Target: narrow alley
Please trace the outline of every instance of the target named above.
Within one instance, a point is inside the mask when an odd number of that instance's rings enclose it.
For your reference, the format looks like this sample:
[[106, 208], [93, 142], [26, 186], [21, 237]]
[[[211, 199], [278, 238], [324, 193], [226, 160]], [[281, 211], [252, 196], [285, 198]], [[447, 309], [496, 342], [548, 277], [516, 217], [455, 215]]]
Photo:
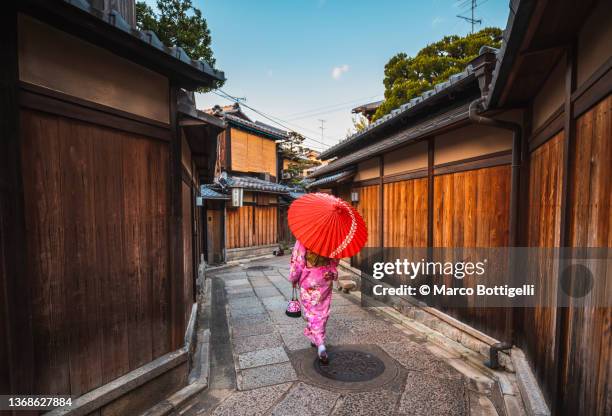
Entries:
[[[467, 350], [449, 341], [445, 346], [435, 342], [426, 334], [415, 331], [374, 308], [361, 308], [359, 292], [344, 293], [334, 291], [328, 329], [331, 361], [325, 377], [317, 369], [316, 353], [302, 333], [306, 322], [301, 318], [291, 318], [285, 315], [285, 307], [291, 295], [291, 286], [287, 279], [289, 257], [263, 259], [210, 273], [206, 278], [212, 290], [210, 386], [182, 411], [186, 415], [409, 415], [498, 415], [495, 404], [501, 395], [499, 385], [485, 368], [477, 368], [469, 359]], [[513, 390], [510, 382], [503, 388]]]

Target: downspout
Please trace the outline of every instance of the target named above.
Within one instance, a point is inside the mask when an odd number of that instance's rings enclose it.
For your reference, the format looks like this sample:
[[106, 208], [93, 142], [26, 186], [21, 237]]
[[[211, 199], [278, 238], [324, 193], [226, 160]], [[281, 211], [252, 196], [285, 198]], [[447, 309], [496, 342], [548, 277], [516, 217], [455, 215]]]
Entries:
[[[511, 278], [515, 275], [514, 247], [517, 247], [518, 239], [518, 215], [521, 156], [522, 132], [522, 126], [517, 123], [489, 118], [478, 114], [478, 110], [487, 97], [482, 97], [471, 102], [469, 106], [469, 119], [474, 123], [512, 131], [512, 146], [511, 179], [510, 210], [509, 215], [509, 270]], [[507, 316], [507, 320], [509, 327], [509, 342], [502, 346], [497, 344], [491, 348], [491, 354], [493, 354], [493, 349], [502, 350], [511, 348], [515, 340], [515, 335], [512, 308], [508, 308]]]

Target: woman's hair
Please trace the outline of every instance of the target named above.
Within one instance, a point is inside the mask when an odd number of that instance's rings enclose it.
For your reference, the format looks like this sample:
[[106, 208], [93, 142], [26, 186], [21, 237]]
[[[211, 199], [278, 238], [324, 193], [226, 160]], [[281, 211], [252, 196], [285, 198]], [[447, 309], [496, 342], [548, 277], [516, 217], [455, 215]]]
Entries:
[[330, 263], [330, 258], [322, 256], [316, 253], [315, 253], [308, 250], [306, 252], [306, 263], [308, 267], [319, 267], [328, 266]]

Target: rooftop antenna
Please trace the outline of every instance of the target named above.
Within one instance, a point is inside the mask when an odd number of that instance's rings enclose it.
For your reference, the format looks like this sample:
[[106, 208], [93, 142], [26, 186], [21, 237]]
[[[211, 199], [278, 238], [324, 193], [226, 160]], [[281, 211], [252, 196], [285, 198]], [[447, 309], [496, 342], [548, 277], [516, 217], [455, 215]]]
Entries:
[[323, 143], [324, 139], [324, 128], [325, 130], [324, 123], [327, 121], [323, 119], [318, 119], [318, 120], [321, 124], [321, 128], [320, 126], [321, 132], [321, 140]]
[[473, 35], [474, 31], [474, 26], [477, 22], [477, 24], [482, 24], [482, 19], [474, 17], [474, 12], [478, 5], [476, 0], [467, 0], [471, 2], [470, 3], [471, 17], [459, 15], [455, 16], [466, 21], [470, 23], [471, 25], [471, 32]]

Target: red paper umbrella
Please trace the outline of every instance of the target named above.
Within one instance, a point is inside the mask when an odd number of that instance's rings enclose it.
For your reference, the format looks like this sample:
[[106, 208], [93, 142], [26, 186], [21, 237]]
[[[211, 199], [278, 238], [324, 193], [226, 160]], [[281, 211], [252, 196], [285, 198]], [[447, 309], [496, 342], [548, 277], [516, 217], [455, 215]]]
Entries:
[[312, 193], [295, 200], [291, 205], [288, 212], [288, 223], [293, 234], [308, 250], [323, 256], [333, 258], [341, 258], [353, 256], [364, 246], [367, 240], [367, 229], [364, 221], [358, 212], [349, 204], [345, 201], [325, 193]]

